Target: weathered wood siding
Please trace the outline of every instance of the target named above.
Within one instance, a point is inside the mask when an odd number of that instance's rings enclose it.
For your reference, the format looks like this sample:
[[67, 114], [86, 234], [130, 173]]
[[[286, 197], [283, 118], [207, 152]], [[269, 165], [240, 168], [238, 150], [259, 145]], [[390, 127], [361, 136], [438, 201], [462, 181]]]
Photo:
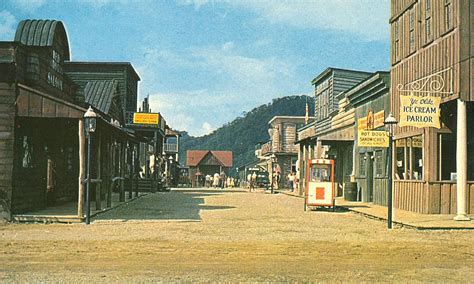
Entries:
[[11, 216], [11, 201], [13, 184], [12, 181], [13, 162], [14, 150], [14, 130], [15, 108], [14, 104], [15, 100], [15, 96], [14, 85], [0, 81], [0, 219], [5, 219], [10, 220]]
[[[428, 182], [430, 183], [411, 181], [394, 181], [394, 207], [404, 210], [425, 214], [456, 214], [457, 207], [456, 198], [456, 183], [440, 182]], [[468, 195], [466, 202], [467, 214], [474, 214], [474, 183], [469, 181], [467, 193]]]

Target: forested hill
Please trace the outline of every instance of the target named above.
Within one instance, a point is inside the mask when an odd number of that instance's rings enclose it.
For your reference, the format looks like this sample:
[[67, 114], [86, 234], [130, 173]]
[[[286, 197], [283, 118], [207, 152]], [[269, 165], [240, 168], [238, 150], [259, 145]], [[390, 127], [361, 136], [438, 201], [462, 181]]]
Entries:
[[243, 113], [243, 117], [238, 117], [231, 122], [226, 124], [209, 134], [201, 137], [197, 137], [189, 136], [187, 132], [181, 132], [182, 136], [180, 140], [180, 163], [185, 165], [186, 153], [187, 150], [229, 150], [233, 151], [234, 159], [233, 163], [235, 167], [254, 160], [255, 145], [259, 142], [265, 142], [269, 140], [268, 127], [268, 122], [275, 116], [305, 116], [305, 106], [307, 101], [310, 108], [310, 115], [314, 114], [314, 98], [304, 95], [298, 96], [290, 96], [274, 99], [271, 103], [257, 107], [249, 112]]

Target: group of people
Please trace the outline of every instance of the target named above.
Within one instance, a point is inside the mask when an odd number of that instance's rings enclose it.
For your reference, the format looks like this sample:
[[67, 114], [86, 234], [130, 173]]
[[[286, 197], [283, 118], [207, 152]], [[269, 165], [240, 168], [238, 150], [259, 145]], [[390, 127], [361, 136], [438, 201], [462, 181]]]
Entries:
[[290, 172], [287, 176], [287, 180], [288, 186], [291, 192], [298, 190], [299, 179], [297, 174], [293, 172]]
[[224, 171], [223, 170], [220, 174], [216, 172], [213, 176], [209, 174], [205, 176], [205, 186], [208, 187], [212, 187], [217, 188], [219, 187], [223, 189], [224, 188], [232, 188], [237, 186], [237, 181], [235, 178], [231, 177], [227, 177]]

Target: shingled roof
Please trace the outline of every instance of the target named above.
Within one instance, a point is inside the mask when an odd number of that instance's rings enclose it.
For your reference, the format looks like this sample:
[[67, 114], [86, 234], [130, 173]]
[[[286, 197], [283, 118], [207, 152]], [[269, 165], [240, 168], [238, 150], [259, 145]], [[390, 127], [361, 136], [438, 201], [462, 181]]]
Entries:
[[70, 60], [70, 55], [68, 39], [66, 31], [64, 26], [61, 21], [51, 20], [22, 20], [19, 24], [16, 31], [15, 37], [15, 41], [20, 42], [25, 45], [30, 46], [52, 46], [54, 41], [55, 36], [62, 35], [65, 46], [66, 57], [65, 60]]
[[227, 167], [232, 167], [233, 165], [233, 152], [231, 151], [220, 151], [200, 150], [188, 150], [187, 153], [187, 157], [186, 161], [187, 166], [193, 167], [199, 165], [199, 164], [208, 153], [211, 153], [219, 162], [222, 166]]
[[117, 81], [113, 80], [98, 80], [96, 81], [89, 81], [84, 88], [84, 92], [85, 100], [87, 104], [91, 105], [105, 114], [109, 114], [112, 103], [114, 96], [118, 94], [118, 85]]

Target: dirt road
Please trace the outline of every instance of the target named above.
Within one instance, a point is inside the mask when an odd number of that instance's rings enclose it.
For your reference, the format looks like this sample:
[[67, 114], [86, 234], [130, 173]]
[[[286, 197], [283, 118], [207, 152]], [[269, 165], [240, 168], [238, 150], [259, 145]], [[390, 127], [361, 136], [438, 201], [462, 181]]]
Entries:
[[260, 193], [228, 192], [205, 190], [182, 190], [151, 194], [100, 216], [90, 225], [32, 224], [0, 224], [0, 282], [37, 282], [41, 281], [88, 282], [224, 281], [397, 281], [468, 282], [474, 280], [474, 231], [419, 231], [408, 229], [387, 230], [385, 223], [370, 219], [348, 212], [304, 212], [301, 199], [280, 194], [273, 195]]

